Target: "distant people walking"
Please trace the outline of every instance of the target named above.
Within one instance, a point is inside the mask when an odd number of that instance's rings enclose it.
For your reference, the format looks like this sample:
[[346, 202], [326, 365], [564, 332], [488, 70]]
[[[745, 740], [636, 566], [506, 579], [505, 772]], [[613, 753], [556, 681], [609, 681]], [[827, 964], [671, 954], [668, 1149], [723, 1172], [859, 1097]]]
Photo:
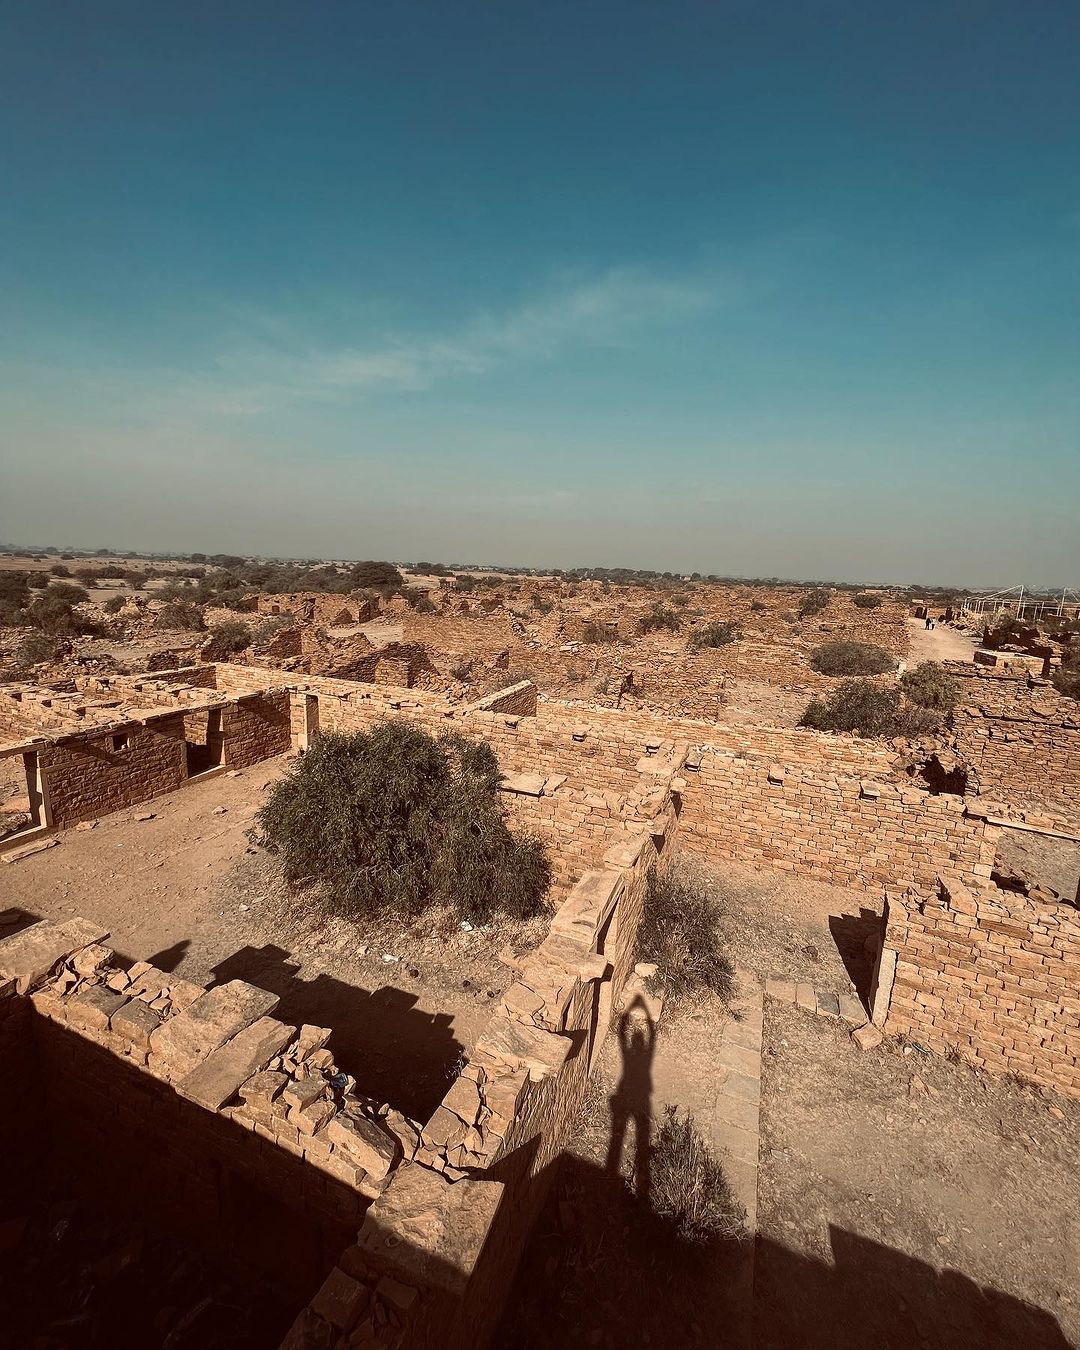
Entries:
[[926, 630], [931, 630], [933, 623], [933, 621], [929, 615], [926, 615], [924, 626]]

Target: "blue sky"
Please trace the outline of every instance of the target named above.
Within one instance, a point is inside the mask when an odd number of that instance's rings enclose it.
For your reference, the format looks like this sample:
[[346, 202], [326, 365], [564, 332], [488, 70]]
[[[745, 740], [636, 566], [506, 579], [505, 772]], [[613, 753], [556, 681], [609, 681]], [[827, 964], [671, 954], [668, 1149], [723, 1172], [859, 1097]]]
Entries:
[[0, 539], [23, 542], [279, 554], [625, 565], [736, 574], [1031, 585], [1080, 582], [1080, 9], [1071, 3], [562, 3], [62, 4], [5, 5], [0, 128]]

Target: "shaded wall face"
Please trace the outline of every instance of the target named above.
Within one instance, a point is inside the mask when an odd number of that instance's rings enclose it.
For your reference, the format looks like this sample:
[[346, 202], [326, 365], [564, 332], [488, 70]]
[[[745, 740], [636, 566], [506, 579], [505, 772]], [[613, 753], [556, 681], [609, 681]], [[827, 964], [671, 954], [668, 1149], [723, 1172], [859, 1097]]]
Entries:
[[115, 811], [177, 789], [187, 777], [184, 716], [156, 718], [150, 725], [129, 727], [110, 733], [76, 738], [43, 748], [39, 753], [39, 763], [48, 794], [54, 825], [61, 827]]
[[222, 1115], [205, 1111], [138, 1067], [51, 1020], [34, 1015], [31, 1024], [34, 1069], [52, 1161], [83, 1180], [88, 1191], [107, 1195], [154, 1226], [175, 1230], [190, 1244], [214, 1257], [239, 1261], [274, 1281], [298, 1308], [310, 1296], [353, 1234], [359, 1215], [354, 1196], [352, 1215], [334, 1213], [321, 1172]]

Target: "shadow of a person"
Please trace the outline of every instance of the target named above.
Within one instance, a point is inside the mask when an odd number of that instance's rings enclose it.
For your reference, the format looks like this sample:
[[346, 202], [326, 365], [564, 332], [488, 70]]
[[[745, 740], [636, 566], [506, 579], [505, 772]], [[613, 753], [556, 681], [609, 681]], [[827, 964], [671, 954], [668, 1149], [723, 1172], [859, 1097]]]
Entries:
[[617, 1175], [620, 1171], [627, 1125], [633, 1121], [635, 1139], [634, 1192], [643, 1200], [648, 1198], [650, 1186], [649, 1166], [651, 1138], [651, 1105], [652, 1083], [651, 1067], [655, 1050], [656, 1026], [645, 1002], [639, 994], [621, 1016], [618, 1027], [618, 1035], [622, 1059], [622, 1075], [615, 1093], [611, 1096], [612, 1130], [606, 1165], [609, 1174]]

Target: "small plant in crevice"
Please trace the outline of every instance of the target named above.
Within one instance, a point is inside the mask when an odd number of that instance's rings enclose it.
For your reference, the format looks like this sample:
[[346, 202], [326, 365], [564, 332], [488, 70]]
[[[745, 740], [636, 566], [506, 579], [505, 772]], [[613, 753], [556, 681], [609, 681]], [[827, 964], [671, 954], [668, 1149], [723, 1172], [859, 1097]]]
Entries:
[[664, 1117], [650, 1151], [650, 1200], [654, 1213], [677, 1238], [692, 1248], [704, 1248], [715, 1242], [732, 1239], [743, 1233], [746, 1220], [745, 1210], [732, 1193], [720, 1161], [697, 1128], [691, 1114], [680, 1118], [675, 1107], [667, 1104]]
[[655, 963], [657, 970], [648, 982], [651, 992], [662, 992], [671, 1000], [692, 999], [709, 991], [727, 1002], [734, 993], [734, 968], [723, 947], [719, 909], [710, 896], [705, 882], [690, 869], [667, 866], [652, 869], [648, 876], [643, 916], [638, 935], [637, 960]]

